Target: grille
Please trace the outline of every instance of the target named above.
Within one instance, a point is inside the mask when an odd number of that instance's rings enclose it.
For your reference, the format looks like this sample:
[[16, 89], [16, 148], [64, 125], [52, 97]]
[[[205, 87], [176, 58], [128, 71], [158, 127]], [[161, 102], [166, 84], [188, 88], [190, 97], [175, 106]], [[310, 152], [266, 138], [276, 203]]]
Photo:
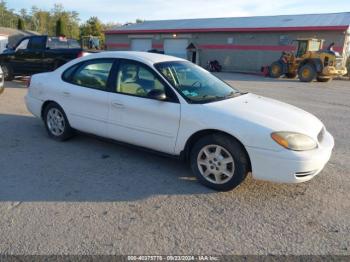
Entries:
[[323, 141], [325, 134], [325, 128], [323, 127], [319, 133], [317, 137], [318, 138], [318, 142], [321, 143]]
[[341, 69], [343, 66], [343, 58], [337, 58], [335, 64], [335, 66], [337, 69]]

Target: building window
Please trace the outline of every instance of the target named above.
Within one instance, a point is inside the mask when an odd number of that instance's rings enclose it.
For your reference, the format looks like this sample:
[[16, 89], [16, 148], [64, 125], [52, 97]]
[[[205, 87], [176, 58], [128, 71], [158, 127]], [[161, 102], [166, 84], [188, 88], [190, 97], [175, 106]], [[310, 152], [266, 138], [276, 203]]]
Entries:
[[279, 45], [283, 45], [284, 46], [289, 45], [290, 41], [288, 36], [286, 35], [281, 35], [279, 41]]
[[228, 45], [229, 44], [233, 44], [234, 42], [234, 38], [233, 37], [229, 37], [227, 40]]

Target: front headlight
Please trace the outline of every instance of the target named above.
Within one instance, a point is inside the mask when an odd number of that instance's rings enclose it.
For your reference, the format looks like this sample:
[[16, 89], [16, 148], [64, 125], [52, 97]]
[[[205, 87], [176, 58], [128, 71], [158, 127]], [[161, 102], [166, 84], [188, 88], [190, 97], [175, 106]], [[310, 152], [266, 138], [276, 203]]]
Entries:
[[275, 132], [271, 134], [271, 138], [277, 143], [282, 146], [288, 149], [296, 151], [303, 151], [315, 149], [317, 145], [316, 141], [310, 137], [306, 135], [294, 132]]

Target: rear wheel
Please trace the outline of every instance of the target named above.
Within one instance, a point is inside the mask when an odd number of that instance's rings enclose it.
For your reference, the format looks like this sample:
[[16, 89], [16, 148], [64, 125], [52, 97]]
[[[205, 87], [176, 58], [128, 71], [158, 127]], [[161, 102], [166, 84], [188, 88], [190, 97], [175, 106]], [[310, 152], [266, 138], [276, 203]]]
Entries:
[[330, 77], [317, 77], [317, 81], [320, 82], [328, 82], [332, 80], [332, 78]]
[[317, 73], [315, 67], [313, 65], [309, 64], [305, 64], [299, 69], [298, 74], [299, 78], [301, 82], [310, 82], [314, 80], [316, 76]]
[[70, 126], [67, 118], [63, 110], [58, 104], [54, 103], [49, 103], [44, 110], [44, 114], [43, 115], [45, 126], [49, 136], [54, 139], [58, 141], [64, 141], [70, 138], [73, 134], [73, 130]]
[[274, 78], [278, 78], [282, 75], [283, 71], [283, 67], [281, 63], [282, 62], [277, 61], [273, 63], [272, 63], [270, 67], [270, 76]]
[[249, 171], [249, 158], [239, 142], [230, 136], [221, 134], [212, 134], [214, 135], [209, 135], [202, 138], [192, 147], [190, 158], [192, 171], [197, 177], [200, 182], [206, 186], [215, 190], [224, 191], [232, 190], [244, 181]]
[[1, 64], [1, 68], [3, 72], [5, 82], [6, 81], [12, 81], [14, 79], [13, 70], [11, 66], [7, 64], [3, 64], [2, 66]]

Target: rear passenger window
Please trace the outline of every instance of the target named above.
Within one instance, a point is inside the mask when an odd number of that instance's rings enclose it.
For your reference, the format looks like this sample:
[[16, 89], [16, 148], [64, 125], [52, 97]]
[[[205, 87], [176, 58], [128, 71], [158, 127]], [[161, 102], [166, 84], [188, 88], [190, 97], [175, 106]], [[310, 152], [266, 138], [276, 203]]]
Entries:
[[45, 42], [46, 38], [44, 37], [32, 37], [30, 41], [30, 49], [43, 49], [45, 46]]
[[68, 69], [63, 73], [62, 78], [64, 81], [68, 81], [69, 82], [72, 76], [72, 75], [74, 72], [79, 66], [79, 64], [77, 64], [73, 66]]
[[[102, 90], [107, 90], [107, 83], [110, 72], [113, 64], [113, 60], [102, 60], [96, 61], [90, 61], [84, 64], [78, 69], [77, 69], [72, 77], [70, 77], [70, 82], [74, 84], [91, 88]], [[68, 75], [68, 71], [67, 72]]]

